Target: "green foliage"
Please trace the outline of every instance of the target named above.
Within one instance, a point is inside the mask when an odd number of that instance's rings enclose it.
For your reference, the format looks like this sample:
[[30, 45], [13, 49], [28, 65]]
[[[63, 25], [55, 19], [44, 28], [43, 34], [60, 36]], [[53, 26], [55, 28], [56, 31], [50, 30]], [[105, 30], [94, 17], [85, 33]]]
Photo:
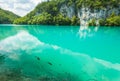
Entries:
[[113, 11], [111, 15], [110, 16], [110, 17], [114, 17], [116, 15]]
[[52, 15], [46, 12], [43, 12], [43, 13], [33, 17], [34, 18], [30, 20], [29, 19], [28, 24], [42, 24], [43, 25], [48, 24], [52, 24], [53, 23], [52, 20]]
[[106, 25], [109, 26], [120, 26], [120, 14], [119, 16], [115, 16], [107, 18], [106, 21]]
[[[52, 16], [52, 15], [46, 12], [44, 12], [40, 14], [35, 16], [30, 19], [27, 19], [27, 17], [20, 18], [15, 20], [14, 23], [15, 24], [32, 24], [45, 25], [71, 25], [71, 21], [70, 18], [66, 17], [61, 14], [55, 15], [57, 16]], [[75, 21], [74, 20], [74, 22], [75, 22]]]
[[[102, 26], [120, 26], [120, 15], [118, 16], [117, 16], [113, 14], [111, 14], [108, 18], [104, 19], [99, 19], [99, 25]], [[94, 18], [93, 20], [89, 22], [89, 26], [96, 26], [96, 20]]]
[[52, 0], [52, 1], [40, 3], [35, 9], [24, 17], [17, 19], [14, 21], [14, 24], [34, 24], [49, 25], [78, 25], [79, 20], [78, 19], [77, 17], [74, 17], [71, 19], [67, 17], [62, 15], [59, 11], [60, 8], [58, 7], [60, 7], [62, 3], [64, 3], [65, 0]]
[[8, 24], [13, 23], [14, 20], [19, 17], [20, 16], [18, 16], [11, 12], [6, 10], [0, 9], [0, 24]]
[[12, 23], [17, 24], [29, 24], [26, 22], [30, 19], [27, 17], [23, 17], [19, 18], [13, 21], [15, 22]]
[[[75, 2], [78, 8], [83, 7], [81, 6], [88, 7], [96, 9], [103, 9], [106, 8], [109, 4], [111, 8], [116, 7], [118, 7], [120, 5], [120, 1], [118, 0], [76, 0], [76, 2]], [[69, 1], [70, 1], [71, 0], [69, 0]]]
[[75, 26], [80, 25], [80, 19], [78, 17], [74, 16], [73, 16], [71, 20], [71, 25], [77, 25]]
[[59, 10], [59, 4], [58, 3], [60, 2], [54, 1], [51, 1], [47, 2], [43, 2], [43, 3], [38, 5], [35, 9], [34, 12], [42, 13], [43, 12], [47, 12], [48, 14], [52, 14], [54, 16], [58, 14]]
[[76, 0], [65, 0], [68, 6], [69, 6], [76, 2]]
[[71, 23], [71, 22], [70, 18], [66, 17], [65, 17], [61, 14], [57, 14], [59, 15], [55, 16], [53, 22], [54, 20], [55, 25], [70, 25]]
[[96, 26], [96, 21], [97, 20], [93, 19], [87, 24], [90, 26]]
[[[43, 2], [37, 5], [36, 8], [25, 16], [21, 18], [16, 19], [14, 22], [14, 24], [34, 24], [51, 25], [80, 25], [80, 19], [76, 16], [78, 15], [76, 15], [71, 18], [66, 17], [68, 16], [63, 16], [60, 12], [60, 8], [63, 4], [67, 4], [65, 5], [69, 6], [73, 4], [75, 5], [75, 14], [77, 13], [77, 9], [81, 8], [82, 6], [87, 7], [93, 9], [106, 9], [106, 6], [107, 8], [109, 4], [110, 6], [110, 8], [117, 7], [120, 5], [120, 1], [118, 0], [51, 0], [47, 2]], [[117, 14], [113, 13], [112, 13], [110, 17], [106, 19], [100, 19], [99, 21], [100, 25], [119, 25], [119, 20], [120, 18], [118, 16], [114, 16]], [[90, 27], [91, 26], [95, 26], [96, 25], [96, 21], [94, 18], [93, 20], [89, 22]], [[7, 21], [10, 21], [5, 18], [6, 19], [1, 19]]]
[[99, 22], [100, 26], [104, 26], [106, 22], [105, 19], [99, 19]]

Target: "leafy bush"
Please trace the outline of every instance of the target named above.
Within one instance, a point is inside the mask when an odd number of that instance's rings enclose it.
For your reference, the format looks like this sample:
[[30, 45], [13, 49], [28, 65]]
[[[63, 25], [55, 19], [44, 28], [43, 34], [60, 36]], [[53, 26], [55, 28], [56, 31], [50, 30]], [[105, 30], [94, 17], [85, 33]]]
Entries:
[[15, 22], [12, 23], [17, 24], [29, 24], [27, 23], [29, 19], [28, 17], [22, 17], [20, 18], [19, 18], [13, 21]]
[[75, 26], [80, 25], [80, 19], [78, 17], [74, 16], [73, 16], [71, 20], [71, 25], [77, 25]]
[[109, 26], [120, 26], [120, 14], [119, 16], [115, 16], [107, 18], [106, 21], [106, 25]]
[[104, 19], [99, 19], [99, 24], [100, 26], [104, 26], [106, 22], [106, 20]]
[[53, 23], [52, 20], [53, 19], [51, 14], [49, 14], [45, 12], [43, 12], [43, 13], [33, 17], [34, 18], [30, 20], [29, 19], [28, 24], [41, 24], [43, 25], [48, 24], [52, 24]]
[[71, 23], [71, 22], [70, 18], [66, 17], [65, 17], [61, 14], [57, 14], [59, 15], [55, 16], [53, 21], [55, 22], [52, 22], [56, 24], [54, 25], [70, 25]]
[[97, 20], [93, 19], [87, 24], [90, 26], [96, 26], [96, 21]]

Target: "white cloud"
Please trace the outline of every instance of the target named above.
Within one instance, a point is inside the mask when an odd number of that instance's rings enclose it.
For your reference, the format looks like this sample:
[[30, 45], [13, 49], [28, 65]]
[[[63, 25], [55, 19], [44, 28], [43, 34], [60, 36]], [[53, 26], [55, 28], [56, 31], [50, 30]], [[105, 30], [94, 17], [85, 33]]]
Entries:
[[25, 15], [35, 8], [36, 5], [42, 1], [44, 0], [0, 0], [0, 8], [11, 11], [18, 15], [23, 16]]

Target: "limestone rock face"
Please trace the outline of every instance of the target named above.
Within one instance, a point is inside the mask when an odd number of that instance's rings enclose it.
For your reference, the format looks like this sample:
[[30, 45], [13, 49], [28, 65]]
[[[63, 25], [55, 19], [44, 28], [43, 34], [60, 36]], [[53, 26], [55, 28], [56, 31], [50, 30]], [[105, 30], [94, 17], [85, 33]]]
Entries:
[[67, 17], [71, 18], [76, 15], [75, 12], [75, 4], [71, 5], [72, 6], [68, 6], [64, 4], [63, 4], [60, 9], [60, 12], [65, 16], [69, 16]]
[[75, 16], [79, 17], [81, 22], [81, 26], [85, 25], [84, 26], [88, 25], [89, 24], [87, 23], [93, 19], [96, 19], [96, 24], [99, 24], [97, 20], [102, 19], [104, 19], [111, 15], [113, 13], [115, 13], [115, 15], [119, 15], [120, 13], [120, 6], [117, 8], [110, 8], [110, 6], [106, 7], [108, 8], [102, 9], [95, 9], [87, 8], [83, 6], [80, 8], [76, 8], [75, 4], [73, 2], [73, 4], [69, 6], [65, 4], [62, 5], [60, 9], [60, 12], [64, 15], [70, 17], [68, 18], [73, 18], [71, 17]]

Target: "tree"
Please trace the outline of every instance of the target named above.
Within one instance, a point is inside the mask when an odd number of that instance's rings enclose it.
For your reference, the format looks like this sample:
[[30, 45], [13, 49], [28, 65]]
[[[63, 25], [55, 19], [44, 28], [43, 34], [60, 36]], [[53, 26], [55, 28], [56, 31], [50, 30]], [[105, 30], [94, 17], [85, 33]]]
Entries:
[[59, 15], [55, 16], [53, 22], [54, 20], [55, 25], [70, 25], [71, 23], [71, 22], [70, 18], [66, 17], [61, 14], [57, 14]]
[[115, 16], [107, 18], [106, 21], [106, 25], [109, 26], [120, 26], [120, 14], [119, 16]]
[[0, 8], [0, 24], [12, 24], [15, 18], [16, 19], [20, 17], [11, 12], [6, 10], [4, 10]]
[[78, 17], [74, 16], [71, 18], [71, 25], [80, 25], [80, 19]]
[[33, 19], [29, 20], [28, 23], [31, 24], [41, 24], [42, 25], [49, 24], [49, 25], [53, 23], [52, 20], [52, 15], [48, 13], [44, 12], [41, 14], [33, 17]]

